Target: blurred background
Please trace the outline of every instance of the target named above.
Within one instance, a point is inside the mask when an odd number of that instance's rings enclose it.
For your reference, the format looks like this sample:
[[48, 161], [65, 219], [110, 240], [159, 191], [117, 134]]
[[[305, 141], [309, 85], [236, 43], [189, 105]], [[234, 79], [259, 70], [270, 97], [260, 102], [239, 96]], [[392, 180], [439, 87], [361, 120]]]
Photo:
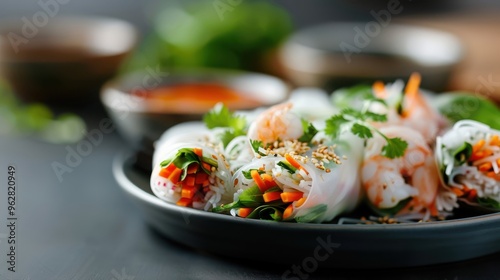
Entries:
[[[265, 73], [279, 78], [292, 89], [299, 87], [315, 87], [329, 93], [340, 87], [379, 80], [388, 81], [407, 77], [412, 71], [420, 71], [423, 77], [423, 87], [435, 92], [462, 90], [482, 95], [496, 102], [500, 100], [500, 39], [497, 31], [500, 26], [500, 3], [496, 1], [410, 1], [252, 1], [248, 0], [182, 1], [149, 1], [113, 0], [109, 1], [55, 0], [25, 1], [4, 0], [0, 12], [0, 55], [2, 83], [0, 89], [0, 114], [2, 126], [0, 133], [34, 134], [50, 142], [74, 142], [81, 138], [86, 119], [93, 111], [102, 109], [103, 96], [99, 99], [102, 86], [114, 77], [122, 77], [121, 82], [115, 82], [112, 88], [134, 95], [133, 88], [141, 85], [141, 81], [122, 82], [131, 73], [141, 72], [145, 75], [168, 75], [173, 69], [222, 68]], [[109, 104], [103, 104], [109, 112], [114, 113]]]

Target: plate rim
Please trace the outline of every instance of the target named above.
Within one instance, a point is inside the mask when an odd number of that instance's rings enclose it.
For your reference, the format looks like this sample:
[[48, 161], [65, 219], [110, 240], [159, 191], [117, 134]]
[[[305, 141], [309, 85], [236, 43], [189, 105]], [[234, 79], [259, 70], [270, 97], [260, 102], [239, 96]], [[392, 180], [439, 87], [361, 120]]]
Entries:
[[426, 230], [430, 228], [437, 230], [442, 230], [467, 225], [468, 227], [485, 223], [500, 222], [500, 212], [450, 220], [436, 221], [421, 223], [381, 224], [360, 225], [346, 224], [312, 223], [290, 223], [252, 219], [248, 219], [204, 211], [192, 208], [182, 207], [166, 202], [155, 196], [146, 192], [132, 182], [125, 173], [125, 169], [130, 162], [134, 157], [132, 153], [122, 152], [115, 156], [112, 166], [113, 175], [121, 189], [130, 195], [141, 200], [141, 201], [162, 209], [175, 212], [181, 212], [185, 215], [195, 215], [201, 218], [219, 219], [223, 221], [248, 225], [256, 225], [284, 229], [288, 228], [295, 229], [325, 230], [348, 231], [356, 230], [381, 232], [386, 230], [397, 231], [407, 231]]

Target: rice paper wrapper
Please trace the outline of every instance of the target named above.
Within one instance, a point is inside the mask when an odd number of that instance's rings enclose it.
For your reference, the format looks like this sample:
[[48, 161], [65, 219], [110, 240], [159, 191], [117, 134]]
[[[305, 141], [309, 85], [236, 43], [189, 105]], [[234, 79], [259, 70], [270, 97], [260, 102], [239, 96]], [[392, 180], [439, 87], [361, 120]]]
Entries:
[[354, 209], [358, 204], [362, 198], [362, 194], [359, 171], [362, 158], [363, 143], [359, 138], [353, 135], [348, 134], [341, 137], [341, 140], [337, 142], [336, 153], [342, 157], [344, 154], [347, 158], [342, 160], [341, 164], [330, 168], [331, 172], [327, 172], [320, 170], [310, 163], [306, 164], [304, 167], [308, 172], [312, 179], [312, 187], [304, 203], [298, 207], [294, 207], [293, 216], [297, 222], [317, 223], [330, 221], [342, 213], [348, 212]]
[[[338, 155], [348, 157], [339, 165], [330, 166], [331, 171], [327, 172], [319, 169], [311, 163], [301, 164], [309, 174], [310, 184], [283, 184], [288, 178], [276, 178], [292, 176], [276, 164], [286, 159], [280, 156], [268, 156], [257, 159], [245, 165], [237, 171], [233, 177], [233, 182], [237, 190], [244, 190], [256, 185], [252, 179], [248, 179], [243, 175], [243, 171], [262, 168], [276, 180], [281, 188], [287, 191], [299, 191], [304, 192], [305, 202], [298, 207], [294, 207], [293, 213], [289, 219], [294, 219], [298, 222], [311, 223], [318, 223], [330, 221], [340, 214], [350, 211], [356, 207], [362, 197], [360, 182], [359, 170], [362, 157], [362, 141], [358, 138], [352, 135], [344, 135], [341, 140], [336, 142], [337, 146], [335, 150]], [[238, 194], [235, 194], [236, 201]]]
[[161, 162], [167, 160], [174, 158], [181, 149], [190, 149], [197, 148], [202, 149], [203, 157], [214, 159], [217, 163], [217, 168], [209, 174], [210, 183], [208, 192], [201, 190], [197, 192], [196, 196], [201, 197], [201, 201], [193, 201], [193, 208], [208, 210], [221, 204], [231, 202], [233, 198], [234, 190], [231, 179], [232, 175], [229, 169], [229, 165], [222, 154], [209, 147], [207, 147], [200, 143], [190, 142], [178, 143], [166, 146], [162, 150], [161, 155], [157, 155], [157, 160], [153, 167], [153, 170], [150, 181], [150, 185], [153, 192], [156, 196], [165, 201], [173, 203], [177, 203], [181, 198], [182, 183], [173, 184], [170, 180], [159, 175], [160, 170], [162, 169]]

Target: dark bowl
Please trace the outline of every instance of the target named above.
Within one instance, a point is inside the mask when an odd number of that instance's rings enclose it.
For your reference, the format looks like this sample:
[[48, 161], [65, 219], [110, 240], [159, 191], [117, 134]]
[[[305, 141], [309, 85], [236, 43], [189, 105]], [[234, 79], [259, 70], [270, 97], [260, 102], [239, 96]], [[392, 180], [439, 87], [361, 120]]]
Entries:
[[48, 19], [46, 25], [38, 27], [32, 23], [32, 28], [28, 23], [24, 23], [20, 20], [7, 20], [0, 23], [0, 65], [2, 73], [17, 95], [23, 100], [29, 102], [34, 101], [65, 104], [84, 102], [97, 99], [99, 90], [104, 83], [114, 76], [125, 57], [131, 52], [137, 41], [136, 29], [130, 24], [118, 19], [94, 17], [60, 17]]
[[284, 45], [281, 52], [281, 59], [286, 75], [297, 86], [315, 86], [331, 91], [340, 87], [349, 86], [360, 83], [372, 83], [376, 80], [381, 80], [385, 82], [392, 82], [397, 79], [407, 79], [412, 72], [419, 72], [422, 76], [422, 87], [435, 91], [440, 91], [446, 88], [450, 75], [457, 64], [461, 61], [463, 49], [459, 40], [451, 34], [437, 30], [414, 26], [391, 23], [385, 27], [373, 21], [368, 23], [360, 22], [344, 22], [323, 24], [298, 31]]
[[[169, 106], [162, 106], [157, 102], [141, 96], [131, 94], [132, 91], [148, 90], [154, 88], [171, 85], [182, 84], [212, 83], [229, 87], [239, 94], [251, 97], [259, 102], [261, 106], [270, 106], [284, 101], [288, 98], [289, 90], [288, 85], [278, 78], [263, 74], [233, 70], [210, 69], [172, 70], [167, 72], [152, 68], [149, 68], [143, 72], [133, 73], [119, 78], [106, 84], [101, 91], [101, 101], [116, 125], [118, 130], [133, 147], [150, 149], [153, 142], [157, 140], [166, 129], [181, 122], [201, 120], [203, 115], [206, 111], [192, 111], [188, 108], [173, 108]], [[256, 109], [256, 104], [250, 104], [237, 109], [245, 110]]]

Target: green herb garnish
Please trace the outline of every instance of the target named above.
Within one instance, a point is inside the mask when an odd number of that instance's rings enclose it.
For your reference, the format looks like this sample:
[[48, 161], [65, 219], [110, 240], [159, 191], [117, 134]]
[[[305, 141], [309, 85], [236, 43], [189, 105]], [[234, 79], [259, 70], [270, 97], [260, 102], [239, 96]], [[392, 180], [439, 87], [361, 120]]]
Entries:
[[398, 137], [390, 138], [385, 135], [372, 125], [368, 121], [379, 122], [383, 122], [387, 121], [387, 116], [367, 111], [371, 102], [377, 102], [385, 104], [382, 100], [374, 98], [369, 100], [368, 99], [363, 109], [359, 111], [351, 108], [347, 108], [341, 111], [341, 113], [333, 116], [326, 121], [325, 133], [331, 137], [336, 138], [343, 131], [348, 129], [355, 135], [363, 139], [368, 139], [373, 137], [373, 132], [377, 133], [386, 140], [386, 145], [383, 146], [382, 151], [382, 155], [389, 158], [397, 158], [403, 156], [408, 144], [407, 142]]
[[203, 120], [206, 125], [209, 129], [218, 128], [226, 128], [219, 136], [219, 137], [225, 147], [226, 146], [230, 141], [239, 136], [246, 135], [247, 120], [244, 117], [236, 115], [229, 110], [224, 104], [218, 103], [214, 108], [204, 115]]
[[300, 142], [304, 142], [309, 143], [318, 132], [318, 131], [314, 126], [314, 125], [306, 120], [302, 119], [302, 124], [304, 132], [304, 134], [298, 139]]
[[193, 152], [193, 150], [189, 148], [183, 148], [179, 150], [173, 158], [162, 161], [160, 164], [161, 167], [165, 167], [172, 163], [178, 168], [182, 170], [181, 181], [184, 180], [187, 175], [187, 167], [192, 163], [199, 163], [205, 173], [210, 174], [210, 170], [206, 170], [200, 162], [205, 162], [208, 164], [217, 168], [218, 166], [218, 162], [212, 158], [204, 157], [201, 158]]
[[471, 157], [473, 150], [472, 146], [470, 143], [466, 142], [464, 142], [463, 145], [458, 148], [452, 153], [454, 157], [454, 158], [457, 162], [458, 165], [461, 165], [467, 162], [467, 160]]

